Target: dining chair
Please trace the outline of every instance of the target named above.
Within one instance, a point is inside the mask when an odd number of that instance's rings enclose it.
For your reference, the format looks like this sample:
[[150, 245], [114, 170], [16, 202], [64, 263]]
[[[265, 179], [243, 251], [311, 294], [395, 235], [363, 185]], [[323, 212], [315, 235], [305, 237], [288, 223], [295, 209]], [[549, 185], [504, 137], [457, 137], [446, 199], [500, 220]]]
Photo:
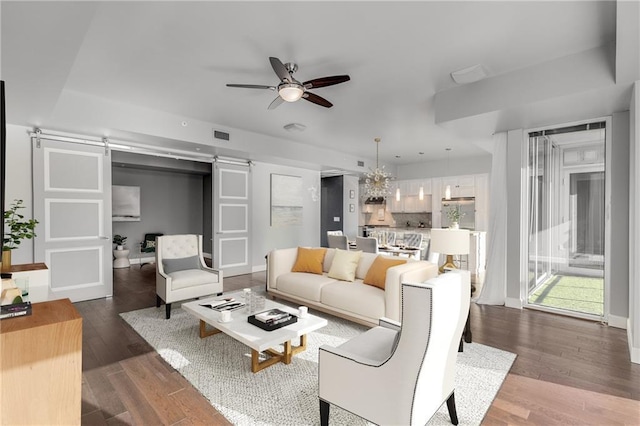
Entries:
[[327, 244], [329, 248], [338, 248], [344, 250], [348, 250], [348, 241], [347, 236], [343, 235], [327, 235], [327, 240], [328, 244]]
[[423, 234], [419, 233], [405, 233], [403, 238], [403, 242], [404, 246], [408, 247], [421, 248], [423, 236]]
[[356, 250], [361, 250], [364, 252], [374, 253], [378, 253], [378, 239], [373, 237], [356, 237]]

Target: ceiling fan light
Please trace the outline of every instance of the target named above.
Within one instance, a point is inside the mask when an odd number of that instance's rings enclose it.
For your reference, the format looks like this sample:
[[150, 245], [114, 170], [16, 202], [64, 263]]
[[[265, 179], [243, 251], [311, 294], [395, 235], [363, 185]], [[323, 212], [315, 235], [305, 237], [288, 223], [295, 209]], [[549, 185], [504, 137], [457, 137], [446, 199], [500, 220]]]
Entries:
[[304, 92], [302, 88], [298, 85], [289, 83], [285, 83], [280, 85], [278, 89], [278, 93], [283, 100], [289, 102], [294, 102], [300, 99]]

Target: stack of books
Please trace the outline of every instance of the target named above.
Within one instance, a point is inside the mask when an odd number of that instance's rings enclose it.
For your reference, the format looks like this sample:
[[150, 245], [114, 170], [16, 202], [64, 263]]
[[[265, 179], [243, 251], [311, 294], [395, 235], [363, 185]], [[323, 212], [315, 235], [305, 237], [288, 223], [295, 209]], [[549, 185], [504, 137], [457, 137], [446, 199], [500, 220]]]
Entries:
[[31, 302], [24, 302], [20, 303], [10, 304], [0, 306], [0, 319], [10, 318], [14, 317], [30, 315], [32, 314], [32, 309]]
[[274, 308], [248, 317], [248, 322], [267, 331], [272, 331], [290, 324], [297, 322], [297, 316], [291, 314], [280, 309]]
[[255, 315], [256, 320], [260, 321], [266, 324], [274, 325], [288, 321], [292, 315], [289, 313], [276, 308], [277, 309], [272, 309]]

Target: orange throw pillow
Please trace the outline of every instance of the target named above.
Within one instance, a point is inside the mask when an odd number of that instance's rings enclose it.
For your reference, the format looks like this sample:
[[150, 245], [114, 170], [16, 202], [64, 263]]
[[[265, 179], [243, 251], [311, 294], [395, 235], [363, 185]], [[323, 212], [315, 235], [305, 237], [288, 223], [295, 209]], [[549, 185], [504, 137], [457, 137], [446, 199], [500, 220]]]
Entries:
[[377, 256], [368, 271], [362, 283], [385, 289], [386, 275], [388, 269], [394, 266], [403, 264], [407, 262], [405, 259], [392, 259], [381, 256]]
[[292, 269], [292, 272], [302, 272], [318, 274], [323, 274], [323, 263], [327, 248], [314, 248], [316, 249], [298, 247], [297, 259]]

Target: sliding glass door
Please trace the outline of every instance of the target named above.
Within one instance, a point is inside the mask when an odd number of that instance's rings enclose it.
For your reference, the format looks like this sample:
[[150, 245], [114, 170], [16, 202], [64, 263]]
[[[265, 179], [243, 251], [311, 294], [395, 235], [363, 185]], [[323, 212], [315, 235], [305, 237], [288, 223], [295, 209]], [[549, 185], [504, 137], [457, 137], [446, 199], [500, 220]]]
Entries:
[[528, 289], [530, 294], [542, 282], [550, 276], [553, 270], [553, 237], [554, 211], [557, 211], [555, 192], [555, 174], [556, 168], [552, 166], [556, 157], [553, 152], [554, 148], [550, 140], [546, 136], [532, 137], [529, 144], [529, 210], [528, 233], [529, 237], [528, 244], [529, 253], [528, 270]]
[[605, 135], [604, 122], [563, 129], [556, 129], [530, 134], [528, 149], [528, 258], [527, 305], [577, 316], [602, 318], [604, 314], [605, 204]]

